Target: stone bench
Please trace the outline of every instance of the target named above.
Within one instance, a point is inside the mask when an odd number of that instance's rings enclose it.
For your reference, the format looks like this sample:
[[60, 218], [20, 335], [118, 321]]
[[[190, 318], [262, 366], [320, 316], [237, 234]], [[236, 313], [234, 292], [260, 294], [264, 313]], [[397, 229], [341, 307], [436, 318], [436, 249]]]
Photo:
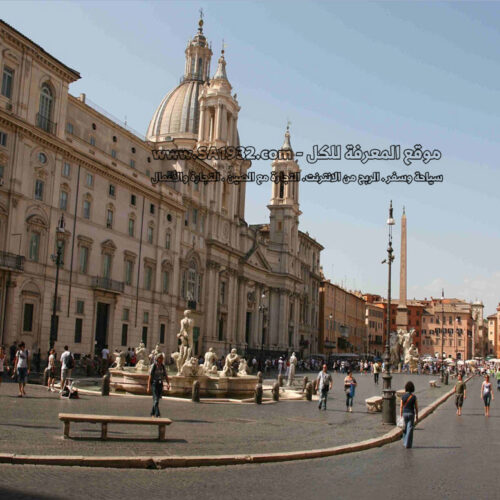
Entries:
[[437, 381], [435, 380], [430, 380], [429, 383], [430, 387], [437, 387]]
[[166, 427], [172, 423], [171, 419], [165, 418], [141, 417], [115, 416], [102, 415], [80, 414], [59, 413], [59, 420], [64, 421], [64, 437], [69, 439], [70, 423], [73, 422], [81, 422], [101, 424], [101, 439], [107, 439], [107, 431], [109, 423], [119, 424], [152, 425], [157, 425], [159, 432], [158, 440], [164, 440]]
[[371, 413], [381, 412], [382, 411], [382, 407], [383, 399], [381, 396], [375, 396], [365, 400], [368, 412]]

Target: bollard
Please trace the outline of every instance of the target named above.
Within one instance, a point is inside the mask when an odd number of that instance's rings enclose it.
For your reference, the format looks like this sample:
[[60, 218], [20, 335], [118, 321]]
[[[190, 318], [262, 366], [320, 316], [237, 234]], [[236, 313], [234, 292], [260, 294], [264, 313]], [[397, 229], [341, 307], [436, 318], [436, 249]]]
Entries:
[[310, 382], [308, 382], [306, 386], [305, 392], [306, 394], [306, 398], [308, 401], [312, 401], [313, 388], [313, 384]]
[[256, 404], [262, 404], [263, 391], [263, 387], [261, 383], [258, 383], [255, 387], [255, 392], [254, 399]]
[[279, 401], [279, 393], [280, 389], [279, 382], [275, 382], [273, 386], [272, 391], [273, 400], [275, 401]]
[[196, 381], [193, 382], [192, 391], [192, 401], [195, 402], [200, 402], [200, 382], [196, 380]]
[[104, 396], [109, 396], [110, 392], [110, 374], [108, 371], [102, 378], [101, 395]]
[[261, 371], [260, 371], [257, 373], [258, 383], [262, 384], [263, 382], [263, 376]]
[[307, 376], [304, 376], [303, 381], [302, 389], [302, 393], [304, 393], [308, 382], [309, 380]]
[[283, 387], [283, 378], [284, 378], [282, 374], [280, 374], [279, 373], [278, 378], [279, 387]]
[[447, 385], [449, 384], [449, 373], [446, 371], [444, 375], [444, 384]]
[[46, 369], [45, 367], [43, 378], [43, 384], [44, 386], [48, 386], [48, 381], [50, 370], [50, 369], [48, 366]]

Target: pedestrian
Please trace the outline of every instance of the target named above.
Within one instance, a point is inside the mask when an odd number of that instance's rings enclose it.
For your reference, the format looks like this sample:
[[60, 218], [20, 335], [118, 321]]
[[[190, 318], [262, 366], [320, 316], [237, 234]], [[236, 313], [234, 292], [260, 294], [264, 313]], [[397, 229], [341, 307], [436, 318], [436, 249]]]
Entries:
[[62, 393], [65, 388], [67, 384], [67, 380], [71, 377], [71, 373], [74, 363], [73, 358], [69, 350], [67, 345], [64, 346], [64, 351], [62, 354], [60, 359], [61, 363], [61, 376], [60, 393]]
[[151, 417], [160, 417], [159, 404], [163, 391], [163, 380], [165, 379], [167, 386], [167, 390], [171, 389], [168, 376], [163, 362], [165, 356], [161, 353], [157, 355], [157, 356], [155, 361], [151, 367], [147, 385], [147, 392], [150, 393], [152, 388], [153, 404], [151, 412]]
[[380, 365], [378, 362], [375, 362], [373, 366], [374, 382], [374, 383], [378, 385], [379, 381]]
[[49, 350], [48, 365], [48, 391], [53, 392], [55, 392], [55, 386], [54, 388], [56, 372], [55, 361], [55, 349], [53, 348]]
[[413, 440], [413, 431], [415, 426], [418, 421], [418, 404], [417, 399], [414, 393], [416, 389], [412, 381], [408, 381], [405, 386], [405, 394], [401, 397], [400, 416], [404, 419], [403, 434], [403, 444], [405, 448], [411, 448]]
[[485, 409], [485, 416], [487, 417], [491, 416], [489, 414], [490, 403], [493, 398], [494, 401], [494, 397], [492, 389], [492, 384], [490, 383], [490, 379], [489, 375], [486, 375], [481, 387], [481, 396], [483, 400]]
[[14, 366], [14, 360], [18, 349], [17, 345], [17, 341], [14, 341], [12, 345], [10, 346], [9, 350], [9, 354], [11, 366], [15, 367]]
[[466, 398], [466, 385], [463, 381], [463, 378], [461, 374], [458, 374], [457, 379], [458, 379], [455, 385], [455, 390], [454, 388], [455, 396], [455, 402], [457, 409], [457, 415], [461, 417], [463, 403]]
[[284, 362], [282, 357], [280, 357], [278, 363], [278, 375], [281, 375], [283, 370], [283, 364]]
[[4, 373], [4, 369], [6, 371], [8, 367], [7, 362], [7, 358], [3, 347], [0, 347], [0, 387], [1, 385]]
[[319, 405], [318, 407], [320, 411], [322, 407], [326, 412], [326, 406], [327, 402], [328, 392], [332, 387], [333, 384], [331, 375], [328, 373], [326, 364], [323, 364], [322, 369], [318, 374], [316, 381], [316, 391], [320, 390], [319, 391], [320, 398], [319, 399]]
[[355, 394], [355, 389], [357, 385], [357, 381], [352, 377], [352, 371], [349, 370], [347, 375], [344, 380], [344, 388], [346, 396], [346, 411], [352, 412], [353, 399]]
[[29, 353], [25, 347], [25, 343], [21, 342], [19, 345], [19, 349], [16, 353], [13, 365], [16, 371], [19, 387], [19, 393], [18, 397], [26, 396], [25, 387], [30, 370], [30, 366]]
[[110, 352], [108, 348], [108, 347], [107, 343], [102, 350], [101, 353], [102, 362], [101, 369], [101, 375], [105, 375], [108, 369], [108, 364], [110, 356]]

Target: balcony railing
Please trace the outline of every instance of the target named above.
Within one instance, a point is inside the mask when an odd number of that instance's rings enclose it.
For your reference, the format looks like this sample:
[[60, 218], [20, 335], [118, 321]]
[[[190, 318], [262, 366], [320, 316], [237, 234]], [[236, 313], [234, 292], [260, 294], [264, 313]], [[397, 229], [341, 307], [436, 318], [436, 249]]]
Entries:
[[96, 277], [98, 276], [92, 278], [92, 288], [104, 290], [116, 293], [124, 293], [124, 283], [122, 282], [103, 277]]
[[24, 271], [24, 265], [25, 257], [23, 256], [1, 251], [0, 254], [0, 268], [7, 268], [13, 270], [20, 271]]
[[44, 116], [39, 113], [37, 113], [36, 118], [36, 125], [40, 128], [47, 132], [52, 134], [56, 134], [57, 124], [53, 122], [48, 118]]

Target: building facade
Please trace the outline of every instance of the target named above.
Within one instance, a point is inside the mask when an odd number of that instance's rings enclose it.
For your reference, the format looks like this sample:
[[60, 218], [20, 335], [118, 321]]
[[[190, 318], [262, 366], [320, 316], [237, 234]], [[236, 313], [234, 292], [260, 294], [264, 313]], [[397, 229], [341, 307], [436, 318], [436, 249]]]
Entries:
[[[71, 96], [68, 87], [81, 76], [6, 23], [0, 22], [0, 70], [3, 74], [0, 101], [0, 278], [1, 343], [24, 340], [29, 348], [46, 352], [49, 342], [53, 300], [57, 311], [57, 351], [66, 343], [75, 354], [94, 353], [106, 344], [119, 350], [143, 341], [151, 348], [157, 343], [168, 353], [176, 350], [180, 318], [186, 308], [193, 310], [195, 353], [202, 353], [211, 345], [220, 355], [234, 346], [242, 352], [275, 353], [294, 350], [305, 355], [318, 350], [320, 244], [299, 229], [299, 183], [272, 183], [269, 222], [251, 227], [245, 220], [245, 183], [213, 182], [151, 182], [163, 176], [245, 175], [252, 165], [245, 159], [205, 158], [161, 155], [179, 149], [193, 150], [201, 146], [227, 147], [240, 145], [237, 124], [240, 108], [227, 76], [224, 52], [220, 56], [214, 76], [210, 78], [211, 52], [200, 21], [198, 31], [185, 48], [185, 73], [179, 86], [167, 94], [154, 114], [144, 139], [88, 101], [85, 95]], [[279, 158], [272, 162], [271, 170], [274, 174], [300, 172], [287, 130]], [[62, 262], [58, 278], [58, 298], [54, 298], [56, 267], [52, 258], [59, 239], [62, 243]]]

